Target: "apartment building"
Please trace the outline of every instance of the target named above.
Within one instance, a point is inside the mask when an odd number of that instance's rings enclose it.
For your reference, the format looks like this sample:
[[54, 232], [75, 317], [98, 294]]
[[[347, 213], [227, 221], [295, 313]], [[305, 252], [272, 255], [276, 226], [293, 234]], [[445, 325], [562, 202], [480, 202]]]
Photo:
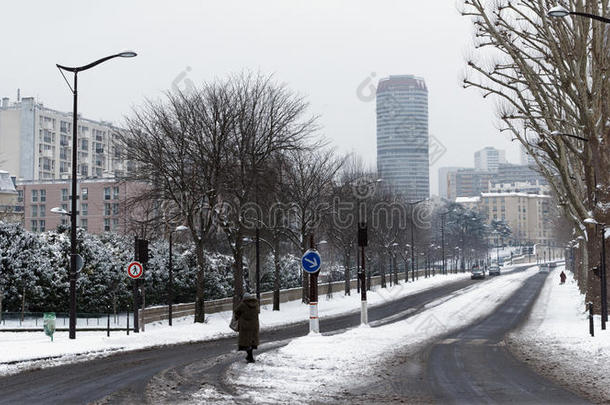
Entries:
[[[3, 98], [0, 107], [0, 159], [3, 163], [3, 169], [7, 170], [19, 180], [32, 180], [65, 179], [71, 176], [73, 119], [72, 112], [61, 112], [46, 107], [41, 103], [36, 102], [33, 97], [27, 97], [13, 103], [7, 98]], [[115, 141], [119, 129], [108, 122], [90, 120], [79, 116], [78, 123], [78, 176], [99, 178], [124, 175], [130, 169], [127, 162], [121, 159], [121, 152]]]
[[14, 183], [15, 179], [11, 177], [7, 171], [0, 170], [0, 221], [7, 222], [22, 222], [23, 218], [23, 213], [21, 209], [18, 205], [18, 194]]
[[[78, 206], [78, 226], [91, 233], [97, 234], [105, 232], [124, 232], [126, 228], [125, 204], [128, 197], [134, 193], [135, 183], [118, 182], [113, 179], [83, 179], [79, 181]], [[23, 181], [17, 182], [18, 203], [24, 214], [24, 225], [27, 230], [35, 232], [42, 232], [54, 229], [61, 224], [70, 226], [70, 216], [51, 212], [51, 209], [57, 207], [67, 212], [71, 211], [71, 187], [68, 181], [54, 180], [44, 180], [42, 181]]]
[[520, 192], [501, 192], [499, 193], [482, 193], [480, 198], [479, 209], [486, 217], [489, 224], [493, 220], [501, 220], [506, 222], [510, 227], [512, 231], [511, 239], [515, 242], [525, 244], [533, 244], [537, 243], [548, 244], [552, 243], [554, 236], [552, 225], [550, 210], [550, 206], [552, 198], [548, 195], [540, 194], [531, 194]]

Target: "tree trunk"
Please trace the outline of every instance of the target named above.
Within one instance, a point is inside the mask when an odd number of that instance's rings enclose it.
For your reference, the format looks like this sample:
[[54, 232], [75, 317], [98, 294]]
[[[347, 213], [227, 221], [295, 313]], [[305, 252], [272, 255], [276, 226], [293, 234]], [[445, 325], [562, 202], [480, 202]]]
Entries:
[[345, 266], [344, 270], [345, 284], [345, 295], [351, 295], [351, 290], [350, 269], [350, 257], [349, 253], [345, 255]]
[[204, 292], [205, 282], [204, 278], [205, 272], [205, 263], [203, 247], [203, 241], [196, 242], [196, 254], [199, 267], [197, 274], [196, 283], [195, 317], [194, 322], [197, 323], [203, 323], [205, 320], [205, 309]]
[[234, 283], [233, 306], [234, 310], [238, 306], [241, 300], [244, 293], [243, 284], [244, 284], [243, 271], [243, 252], [241, 248], [241, 235], [237, 240], [234, 251]]
[[274, 235], [274, 241], [273, 239], [274, 249], [274, 273], [275, 271], [274, 278], [274, 283], [273, 306], [273, 311], [280, 311], [280, 289], [281, 285], [280, 274], [280, 268], [279, 245], [279, 235]]
[[[308, 304], [309, 302], [309, 275], [310, 274], [301, 269], [302, 283], [302, 302]], [[301, 254], [304, 254], [306, 252], [307, 248], [306, 248], [308, 241], [307, 235], [304, 233], [302, 233], [302, 239]]]
[[26, 298], [26, 290], [24, 285], [22, 292], [22, 301], [21, 316], [21, 320], [23, 323], [24, 319], [25, 306]]
[[2, 305], [3, 301], [3, 290], [0, 290], [0, 323], [3, 319], [3, 309]]

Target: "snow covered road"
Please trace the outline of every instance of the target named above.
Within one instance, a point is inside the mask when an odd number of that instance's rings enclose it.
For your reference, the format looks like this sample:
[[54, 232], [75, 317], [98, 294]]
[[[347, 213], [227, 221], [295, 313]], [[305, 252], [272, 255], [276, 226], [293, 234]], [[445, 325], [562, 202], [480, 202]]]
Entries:
[[374, 328], [360, 327], [329, 336], [311, 335], [295, 339], [282, 348], [261, 354], [253, 366], [237, 361], [227, 371], [226, 382], [237, 395], [228, 396], [209, 387], [198, 392], [193, 399], [204, 403], [208, 401], [232, 403], [236, 401], [246, 403], [284, 403], [296, 401], [313, 402], [335, 402], [351, 387], [365, 384], [381, 372], [384, 363], [406, 347], [417, 347], [463, 327], [491, 313], [538, 271], [535, 267], [528, 270], [485, 280], [428, 303], [425, 311], [404, 320]]

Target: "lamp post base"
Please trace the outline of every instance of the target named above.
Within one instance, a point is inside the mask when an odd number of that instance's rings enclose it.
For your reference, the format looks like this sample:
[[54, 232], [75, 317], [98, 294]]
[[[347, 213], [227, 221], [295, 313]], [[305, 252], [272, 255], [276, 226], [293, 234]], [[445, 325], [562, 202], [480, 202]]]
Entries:
[[361, 301], [361, 324], [366, 325], [368, 325], [368, 309], [367, 302], [368, 301], [365, 300]]

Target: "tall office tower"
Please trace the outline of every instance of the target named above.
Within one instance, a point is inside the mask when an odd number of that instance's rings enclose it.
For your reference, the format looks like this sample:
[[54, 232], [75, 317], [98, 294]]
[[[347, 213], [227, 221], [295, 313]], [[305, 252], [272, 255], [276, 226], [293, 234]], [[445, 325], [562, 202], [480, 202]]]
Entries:
[[[11, 104], [8, 98], [3, 98], [0, 107], [0, 156], [1, 168], [22, 180], [33, 180], [66, 179], [71, 176], [73, 117], [71, 112], [61, 112], [48, 108], [37, 102], [32, 97], [28, 97]], [[91, 120], [79, 117], [78, 122], [78, 174], [82, 177], [95, 177], [99, 178], [125, 174], [130, 168], [130, 163], [121, 159], [119, 146], [115, 144], [115, 136], [119, 129], [107, 122]]]
[[428, 107], [428, 92], [424, 79], [409, 75], [398, 75], [381, 79], [378, 85], [376, 94], [377, 134], [377, 165], [379, 174], [384, 180], [385, 184], [411, 201], [429, 198], [429, 162]]
[[486, 147], [480, 150], [475, 153], [474, 157], [475, 169], [479, 170], [488, 171], [498, 171], [498, 164], [506, 163], [505, 152], [504, 150], [500, 150], [492, 147]]

